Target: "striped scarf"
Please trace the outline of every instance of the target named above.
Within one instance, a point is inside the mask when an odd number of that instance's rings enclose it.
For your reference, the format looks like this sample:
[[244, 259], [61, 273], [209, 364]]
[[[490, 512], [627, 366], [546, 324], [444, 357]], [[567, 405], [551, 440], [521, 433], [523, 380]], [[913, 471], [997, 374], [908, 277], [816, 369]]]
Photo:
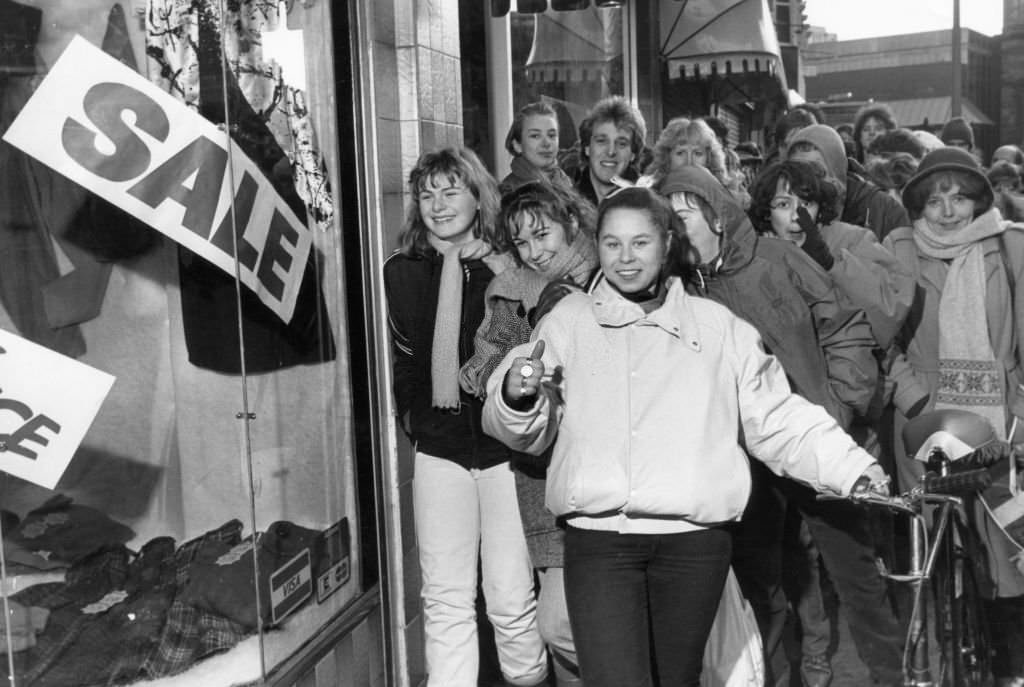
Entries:
[[1003, 366], [996, 358], [989, 338], [986, 303], [986, 277], [982, 239], [1000, 234], [1004, 228], [995, 213], [988, 212], [981, 216], [966, 227], [954, 233], [939, 233], [934, 231], [922, 217], [914, 222], [914, 239], [919, 251], [926, 256], [950, 262], [939, 304], [939, 378], [935, 407], [967, 410], [987, 418], [1001, 439], [1006, 435], [1006, 393]]

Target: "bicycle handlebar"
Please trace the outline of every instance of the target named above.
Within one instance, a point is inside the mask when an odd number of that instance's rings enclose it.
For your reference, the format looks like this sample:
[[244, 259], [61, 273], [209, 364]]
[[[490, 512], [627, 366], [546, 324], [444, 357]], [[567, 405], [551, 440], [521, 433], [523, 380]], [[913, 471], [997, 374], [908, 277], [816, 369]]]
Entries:
[[927, 473], [921, 483], [909, 491], [895, 496], [884, 495], [872, 491], [854, 492], [847, 496], [819, 494], [818, 500], [847, 500], [867, 505], [881, 506], [917, 515], [922, 504], [931, 503], [935, 504], [950, 503], [956, 505], [962, 504], [962, 496], [984, 490], [992, 484], [992, 476], [986, 468], [978, 468], [942, 476], [931, 473]]
[[991, 486], [993, 479], [991, 474], [987, 468], [982, 467], [953, 473], [943, 476], [926, 473], [923, 486], [923, 491], [930, 494], [937, 494], [962, 495], [984, 490]]

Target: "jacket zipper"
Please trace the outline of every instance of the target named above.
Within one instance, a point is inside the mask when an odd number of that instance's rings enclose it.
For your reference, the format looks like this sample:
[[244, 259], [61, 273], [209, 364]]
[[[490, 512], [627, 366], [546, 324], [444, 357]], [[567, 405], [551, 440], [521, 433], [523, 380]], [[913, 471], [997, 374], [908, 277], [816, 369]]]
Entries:
[[[466, 322], [466, 295], [470, 281], [471, 271], [464, 261], [461, 265], [463, 273], [463, 297], [460, 307], [460, 320], [459, 341], [460, 361], [469, 359], [469, 352], [466, 348], [464, 334]], [[464, 409], [466, 413], [465, 421], [468, 422], [472, 440], [470, 469], [479, 469], [480, 463], [478, 452], [479, 437], [476, 431], [476, 419], [474, 415], [473, 406], [460, 407], [460, 414]]]

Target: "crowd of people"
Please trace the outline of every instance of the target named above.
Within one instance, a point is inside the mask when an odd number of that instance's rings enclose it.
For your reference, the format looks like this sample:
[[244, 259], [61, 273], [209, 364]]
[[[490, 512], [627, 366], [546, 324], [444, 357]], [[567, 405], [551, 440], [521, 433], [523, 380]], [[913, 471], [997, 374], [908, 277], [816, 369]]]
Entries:
[[[951, 119], [938, 135], [899, 127], [889, 107], [871, 103], [847, 126], [831, 127], [813, 106], [792, 108], [776, 122], [771, 151], [751, 143], [729, 146], [726, 127], [714, 117], [672, 118], [649, 146], [645, 120], [626, 99], [611, 96], [595, 104], [580, 124], [577, 153], [567, 157], [560, 148], [557, 112], [542, 102], [518, 111], [505, 141], [512, 171], [499, 182], [470, 149], [453, 146], [423, 153], [409, 177], [410, 204], [398, 250], [384, 265], [399, 423], [415, 445], [413, 500], [422, 585], [426, 661], [430, 685], [474, 687], [479, 671], [477, 593], [480, 588], [507, 685], [701, 685], [706, 646], [730, 580], [735, 580], [756, 621], [766, 685], [788, 685], [793, 668], [807, 687], [830, 684], [832, 636], [821, 588], [826, 577], [844, 610], [856, 650], [878, 685], [903, 686], [907, 612], [881, 572], [898, 557], [891, 523], [844, 499], [818, 500], [818, 493], [903, 492], [919, 482], [923, 466], [904, 455], [900, 429], [914, 416], [944, 407], [968, 410], [988, 419], [999, 437], [1017, 443], [1024, 437], [1024, 377], [1018, 350], [1024, 331], [1024, 223], [1020, 147], [1001, 146], [984, 167], [965, 121]], [[1024, 577], [1020, 545], [982, 515], [975, 522], [984, 548], [995, 685], [1024, 687]], [[792, 668], [784, 645], [795, 618], [802, 657]]]

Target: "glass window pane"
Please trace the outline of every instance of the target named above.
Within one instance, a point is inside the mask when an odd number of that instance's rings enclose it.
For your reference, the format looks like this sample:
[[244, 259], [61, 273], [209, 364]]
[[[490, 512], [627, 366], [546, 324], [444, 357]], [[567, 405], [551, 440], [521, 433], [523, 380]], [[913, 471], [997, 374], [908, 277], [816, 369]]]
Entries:
[[591, 6], [581, 10], [563, 12], [550, 9], [541, 14], [515, 13], [511, 14], [513, 99], [515, 111], [531, 102], [547, 101], [559, 112], [559, 143], [564, 153], [572, 148], [578, 140], [578, 126], [591, 106], [604, 97], [624, 94], [623, 55], [623, 9]]
[[[38, 450], [24, 471], [0, 450], [0, 524], [3, 528], [2, 597], [19, 624], [0, 643], [13, 665], [16, 684], [116, 684], [166, 677], [169, 685], [194, 685], [196, 669], [210, 685], [259, 680], [308, 641], [362, 591], [353, 459], [352, 403], [339, 210], [329, 177], [338, 164], [330, 3], [277, 3], [268, 0], [118, 3], [111, 0], [26, 0], [0, 3], [0, 364], [44, 373], [65, 364], [96, 373], [44, 395], [29, 387], [0, 428], [6, 435], [15, 416], [27, 445]], [[23, 389], [5, 373], [0, 411]], [[79, 441], [60, 441], [82, 423]], [[108, 393], [96, 392], [112, 376]]]

